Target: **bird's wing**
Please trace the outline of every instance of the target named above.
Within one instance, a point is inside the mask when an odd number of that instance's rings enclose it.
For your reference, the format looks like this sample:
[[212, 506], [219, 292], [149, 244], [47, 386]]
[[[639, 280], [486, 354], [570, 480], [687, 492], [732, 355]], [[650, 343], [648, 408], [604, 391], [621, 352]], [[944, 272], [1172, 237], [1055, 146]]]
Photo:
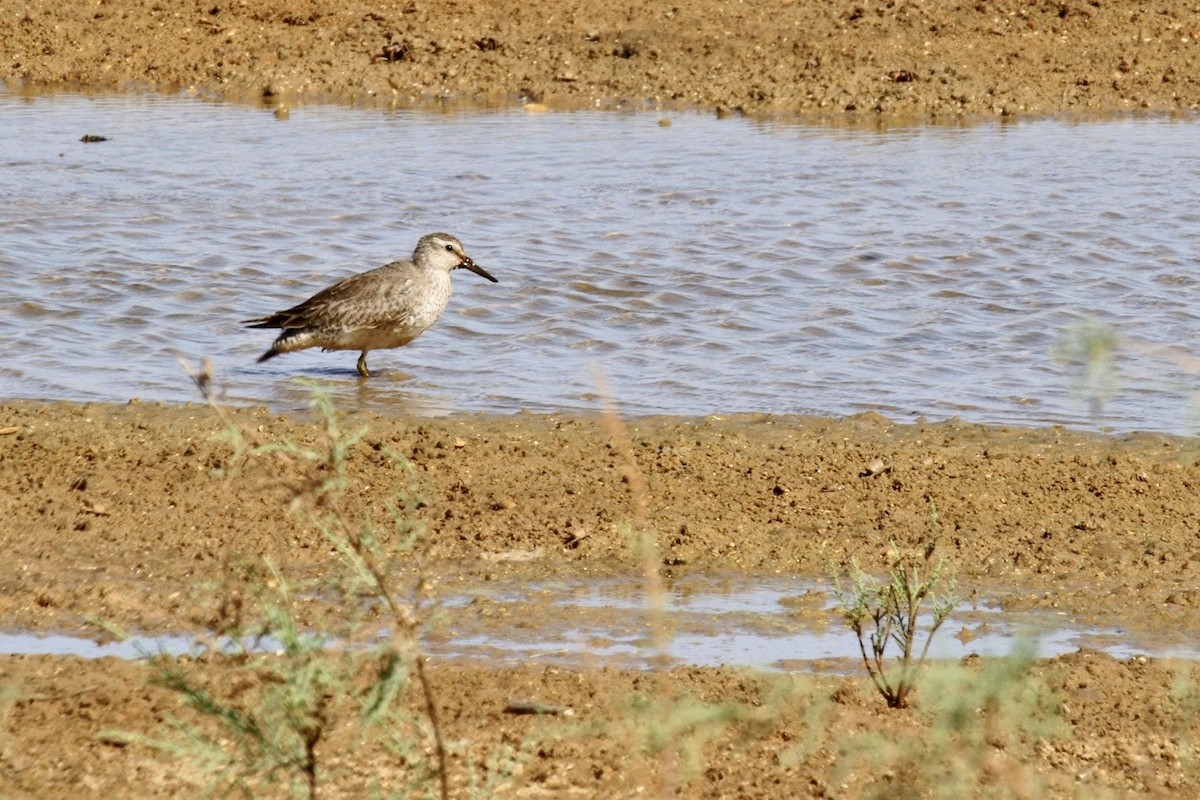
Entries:
[[405, 316], [401, 311], [411, 305], [408, 301], [413, 292], [414, 282], [411, 275], [406, 274], [412, 267], [405, 262], [394, 262], [385, 266], [349, 277], [321, 291], [302, 303], [276, 316], [284, 317], [281, 328], [339, 328], [347, 330], [370, 327], [384, 323], [394, 323]]

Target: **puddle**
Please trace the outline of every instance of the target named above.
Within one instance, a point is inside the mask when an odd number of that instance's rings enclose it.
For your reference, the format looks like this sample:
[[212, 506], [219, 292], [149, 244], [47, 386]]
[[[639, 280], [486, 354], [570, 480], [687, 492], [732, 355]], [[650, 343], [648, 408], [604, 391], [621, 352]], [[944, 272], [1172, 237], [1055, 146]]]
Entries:
[[[666, 598], [661, 652], [654, 649], [655, 630], [637, 581], [608, 581], [531, 586], [499, 586], [440, 599], [425, 633], [424, 648], [433, 659], [485, 660], [498, 666], [538, 661], [579, 668], [607, 666], [645, 669], [655, 664], [752, 667], [762, 669], [807, 670], [857, 669], [858, 641], [842, 624], [827, 585], [780, 579], [741, 582], [687, 579], [674, 583]], [[986, 601], [960, 605], [937, 634], [929, 658], [958, 660], [967, 655], [1000, 656], [1011, 654], [1020, 642], [1031, 642], [1038, 657], [1046, 658], [1088, 647], [1122, 659], [1137, 655], [1200, 659], [1200, 649], [1167, 644], [1117, 628], [1083, 626], [1061, 614], [1000, 611], [998, 603]], [[194, 637], [179, 635], [136, 637], [123, 642], [101, 643], [82, 637], [0, 632], [0, 654], [135, 658], [159, 651], [179, 655], [200, 649]], [[267, 640], [246, 645], [267, 653], [276, 646]]]
[[[45, 635], [16, 632], [0, 632], [0, 655], [32, 655], [75, 656], [90, 659], [112, 657], [131, 660], [141, 658], [151, 654], [164, 653], [177, 656], [198, 652], [202, 650], [195, 637], [186, 635], [132, 636], [126, 640], [111, 642], [60, 634]], [[269, 652], [273, 649], [270, 643], [248, 644], [245, 649], [254, 652]], [[234, 649], [229, 639], [218, 641], [218, 646], [225, 651]]]
[[[675, 583], [668, 595], [665, 616], [670, 635], [665, 644], [670, 663], [707, 666], [732, 665], [768, 669], [810, 669], [827, 666], [823, 662], [860, 659], [857, 639], [843, 625], [828, 584], [779, 579], [743, 582], [690, 579]], [[629, 581], [540, 588], [483, 594], [461, 610], [477, 613], [452, 615], [426, 645], [431, 654], [458, 658], [501, 659], [510, 663], [532, 660], [574, 665], [648, 667], [655, 661], [645, 600], [638, 585]], [[1117, 628], [1080, 625], [1062, 613], [1001, 611], [998, 602], [961, 603], [934, 639], [929, 658], [956, 660], [970, 654], [1004, 657], [1023, 642], [1031, 642], [1038, 656], [1046, 658], [1088, 647], [1121, 658], [1139, 655], [1200, 659], [1200, 649], [1170, 645]]]

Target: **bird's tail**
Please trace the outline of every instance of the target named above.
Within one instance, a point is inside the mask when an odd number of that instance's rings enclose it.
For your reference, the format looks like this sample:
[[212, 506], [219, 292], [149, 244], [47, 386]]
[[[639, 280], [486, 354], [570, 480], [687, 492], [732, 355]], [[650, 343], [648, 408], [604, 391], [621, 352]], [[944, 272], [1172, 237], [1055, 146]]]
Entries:
[[240, 324], [253, 328], [281, 328], [285, 319], [280, 313], [271, 315], [242, 321]]
[[[257, 363], [261, 363], [278, 355], [312, 347], [318, 344], [314, 339], [314, 333], [310, 330], [285, 328], [275, 340], [271, 343], [270, 348], [257, 359]], [[268, 322], [272, 324], [260, 324], [252, 327], [277, 327], [275, 318], [264, 318], [264, 322]]]

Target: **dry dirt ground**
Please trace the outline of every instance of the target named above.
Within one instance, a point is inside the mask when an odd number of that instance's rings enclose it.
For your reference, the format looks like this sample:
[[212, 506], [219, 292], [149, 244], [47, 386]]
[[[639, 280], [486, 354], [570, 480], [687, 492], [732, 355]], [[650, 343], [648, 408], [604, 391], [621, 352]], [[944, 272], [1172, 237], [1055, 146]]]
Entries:
[[[355, 520], [386, 519], [388, 504], [410, 481], [387, 451], [411, 458], [423, 501], [414, 516], [428, 526], [420, 567], [435, 593], [494, 581], [639, 575], [644, 568], [620, 528], [639, 519], [655, 536], [664, 580], [695, 575], [824, 577], [854, 560], [880, 571], [893, 544], [912, 552], [934, 543], [967, 591], [1002, 599], [1005, 609], [1046, 609], [1187, 645], [1200, 630], [1200, 524], [1195, 443], [1153, 435], [1097, 437], [1056, 429], [1009, 429], [955, 423], [896, 425], [872, 414], [845, 420], [767, 417], [630, 420], [622, 438], [593, 417], [519, 416], [440, 419], [353, 418], [343, 425], [368, 431], [348, 453], [347, 513]], [[1192, 112], [1200, 105], [1200, 5], [1170, 1], [737, 3], [320, 2], [133, 0], [59, 3], [0, 0], [0, 81], [25, 92], [61, 88], [178, 91], [279, 105], [324, 101], [395, 106], [434, 100], [579, 106], [657, 105], [876, 119], [1142, 110]], [[1195, 675], [1188, 664], [1081, 652], [1034, 663], [1018, 685], [1036, 691], [1014, 712], [1016, 692], [977, 698], [951, 734], [936, 702], [965, 694], [929, 692], [908, 710], [888, 711], [863, 676], [796, 676], [678, 667], [664, 672], [430, 662], [457, 796], [580, 797], [1184, 797], [1200, 795]], [[312, 472], [236, 452], [224, 434], [231, 424], [264, 441], [320, 442], [321, 425], [256, 409], [237, 409], [226, 424], [207, 406], [0, 404], [0, 605], [6, 629], [85, 632], [90, 617], [149, 632], [195, 630], [228, 612], [223, 586], [233, 566], [270, 558], [293, 576], [321, 575], [333, 558], [323, 537], [287, 507], [311, 485]], [[12, 656], [0, 658], [0, 798], [174, 797], [203, 785], [191, 766], [97, 734], [115, 729], [157, 736], [183, 710], [143, 662]], [[418, 756], [387, 756], [340, 727], [321, 744], [327, 796], [363, 797], [372, 776], [394, 786], [428, 755], [429, 736], [417, 733]], [[682, 745], [711, 733], [694, 762], [645, 748], [647, 731], [682, 712], [684, 699], [739, 704], [754, 719], [674, 730], [667, 742]], [[211, 685], [237, 691], [235, 667], [212, 658], [192, 667]], [[574, 716], [517, 716], [504, 710], [513, 699], [571, 708]], [[515, 752], [513, 775], [491, 789], [468, 792], [467, 781], [496, 776], [496, 756]], [[625, 468], [630, 454], [646, 484], [642, 491]], [[970, 658], [966, 673], [984, 675], [990, 664]], [[666, 704], [632, 711], [636, 696]]]
[[796, 3], [785, 0], [666, 2], [623, 0], [605, 3], [423, 0], [321, 2], [317, 0], [96, 0], [68, 3], [32, 0], [3, 0], [0, 4], [0, 79], [13, 87], [81, 86], [172, 91], [191, 89], [232, 99], [285, 103], [318, 99], [367, 104], [401, 105], [436, 97], [507, 103], [519, 98], [555, 107], [617, 104], [712, 107], [756, 113], [895, 114], [931, 116], [1039, 114], [1063, 111], [1196, 110], [1200, 105], [1200, 15], [1195, 0], [1036, 0], [840, 0]]

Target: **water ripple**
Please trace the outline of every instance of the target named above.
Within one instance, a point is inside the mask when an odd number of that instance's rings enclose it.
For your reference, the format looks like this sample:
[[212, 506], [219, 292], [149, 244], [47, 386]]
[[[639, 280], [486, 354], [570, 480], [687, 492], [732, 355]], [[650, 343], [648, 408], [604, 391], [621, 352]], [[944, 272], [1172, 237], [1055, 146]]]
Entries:
[[[316, 377], [346, 406], [407, 413], [587, 409], [598, 405], [597, 366], [627, 412], [699, 414], [747, 411], [841, 415], [874, 408], [898, 417], [959, 415], [990, 422], [1090, 424], [1089, 404], [1072, 390], [1077, 375], [1059, 357], [1064, 330], [1086, 315], [1117, 325], [1123, 337], [1116, 388], [1101, 423], [1120, 429], [1187, 430], [1197, 381], [1195, 300], [1200, 167], [1194, 122], [1147, 118], [1085, 124], [1053, 120], [958, 129], [916, 128], [881, 134], [680, 114], [660, 128], [657, 115], [480, 113], [448, 116], [306, 107], [282, 122], [259, 110], [155, 97], [46, 97], [31, 102], [0, 94], [0, 163], [12, 202], [0, 206], [0, 345], [0, 395], [88, 400], [194, 400], [174, 356], [212, 357], [229, 399], [289, 409], [306, 403], [294, 375]], [[443, 321], [413, 346], [372, 357], [382, 376], [363, 385], [353, 375], [354, 354], [307, 352], [256, 365], [270, 338], [237, 322], [291, 304], [338, 278], [410, 253], [418, 235], [438, 228], [455, 231], [501, 284], [456, 275], [456, 295]], [[102, 131], [110, 140], [94, 146], [77, 142], [83, 131]]]

